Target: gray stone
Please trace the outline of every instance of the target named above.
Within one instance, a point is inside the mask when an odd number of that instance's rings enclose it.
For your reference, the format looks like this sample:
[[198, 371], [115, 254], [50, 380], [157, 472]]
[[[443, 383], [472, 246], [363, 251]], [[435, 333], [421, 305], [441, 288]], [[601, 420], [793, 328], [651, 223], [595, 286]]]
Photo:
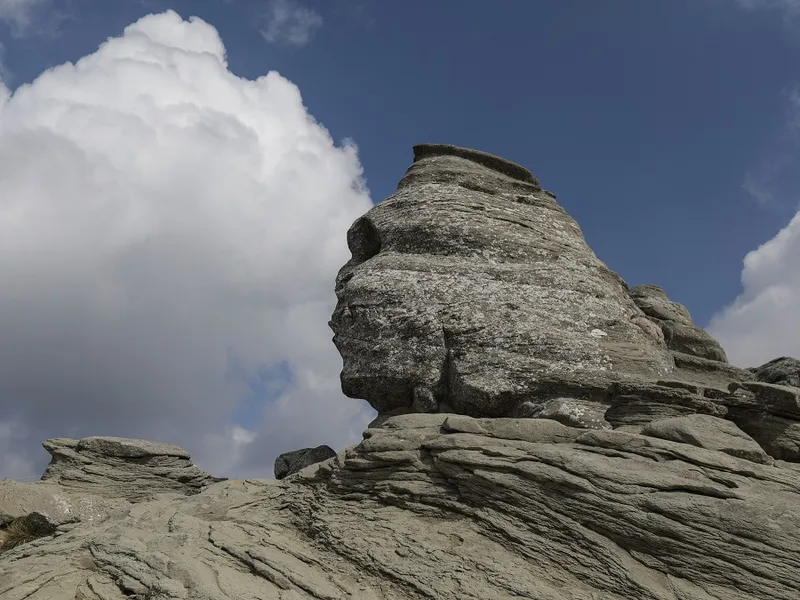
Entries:
[[769, 383], [787, 386], [800, 387], [800, 360], [792, 357], [781, 357], [770, 361], [758, 367], [751, 369], [756, 379], [761, 382]]
[[299, 471], [304, 468], [336, 456], [336, 452], [327, 445], [320, 445], [320, 446], [292, 451], [280, 454], [275, 461], [274, 470], [274, 474], [277, 479], [282, 479]]
[[752, 381], [731, 384], [730, 388], [733, 393], [719, 402], [728, 404], [728, 418], [756, 441], [773, 458], [800, 463], [800, 388]]
[[730, 383], [754, 380], [754, 375], [749, 371], [730, 364], [684, 353], [673, 351], [671, 353], [676, 367], [675, 371], [671, 374], [670, 379], [679, 380], [706, 388], [727, 389]]
[[660, 287], [652, 285], [641, 285], [630, 289], [629, 294], [636, 304], [650, 320], [661, 328], [666, 343], [670, 350], [703, 358], [727, 363], [727, 357], [720, 344], [704, 330], [695, 326], [688, 309], [679, 303], [671, 301]]
[[208, 474], [191, 463], [189, 454], [181, 448], [173, 445], [142, 440], [126, 438], [96, 436], [78, 440], [67, 438], [53, 438], [43, 442], [43, 447], [51, 454], [52, 458], [43, 475], [41, 480], [59, 484], [76, 491], [112, 498], [124, 498], [133, 502], [144, 500], [161, 493], [193, 494], [198, 492], [206, 486], [221, 480]]
[[162, 497], [138, 504], [126, 518], [94, 524], [80, 523], [58, 535], [20, 546], [0, 555], [0, 600], [123, 600], [127, 598], [195, 599], [324, 598], [331, 600], [471, 600], [529, 598], [552, 600], [712, 600], [795, 600], [800, 592], [800, 471], [791, 467], [762, 465], [707, 447], [615, 431], [570, 428], [551, 420], [472, 418], [461, 415], [408, 414], [389, 418], [390, 426], [369, 430], [370, 436], [319, 468], [309, 467], [287, 480], [222, 481], [193, 496]]
[[762, 464], [770, 464], [774, 461], [754, 440], [730, 421], [708, 415], [694, 414], [688, 416], [671, 418], [654, 421], [645, 426], [641, 432], [642, 435], [689, 444], [699, 447], [714, 450]]
[[540, 403], [529, 401], [523, 402], [517, 410], [515, 416], [521, 417], [545, 419], [552, 419], [568, 426], [589, 429], [612, 429], [611, 424], [604, 418], [609, 406], [599, 402], [570, 398], [556, 398]]
[[117, 438], [55, 439], [44, 443], [54, 456], [43, 481], [32, 484], [0, 481], [0, 514], [16, 517], [36, 511], [58, 528], [53, 535], [16, 546], [0, 554], [0, 600], [234, 600], [512, 600], [796, 600], [800, 594], [800, 428], [796, 388], [756, 380], [758, 373], [739, 369], [687, 345], [667, 349], [661, 320], [674, 328], [693, 327], [688, 311], [651, 285], [634, 293], [650, 317], [634, 304], [623, 281], [592, 255], [576, 226], [527, 170], [491, 155], [449, 146], [417, 146], [416, 159], [394, 196], [356, 222], [348, 234], [353, 257], [337, 278], [338, 303], [331, 325], [345, 362], [341, 383], [346, 393], [369, 400], [380, 412], [358, 443], [335, 454], [325, 446], [282, 455], [279, 479], [218, 481], [197, 469], [180, 447]]
[[701, 390], [695, 386], [681, 387], [673, 382], [669, 385], [664, 385], [658, 382], [628, 381], [614, 383], [608, 389], [609, 407], [605, 414], [605, 418], [614, 428], [646, 425], [653, 421], [695, 414], [705, 414], [722, 418], [727, 416], [726, 406], [701, 394]]
[[382, 414], [400, 407], [432, 408], [431, 396], [461, 414], [491, 417], [508, 416], [526, 399], [564, 396], [555, 384], [602, 389], [609, 381], [629, 377], [662, 377], [673, 370], [673, 361], [662, 340], [630, 298], [624, 281], [593, 254], [576, 223], [527, 170], [503, 159], [475, 151], [443, 145], [415, 146], [415, 160], [393, 195], [360, 217], [347, 232], [352, 258], [339, 272], [336, 282], [337, 306], [330, 321], [335, 343], [343, 357], [342, 389], [348, 396], [365, 399]]

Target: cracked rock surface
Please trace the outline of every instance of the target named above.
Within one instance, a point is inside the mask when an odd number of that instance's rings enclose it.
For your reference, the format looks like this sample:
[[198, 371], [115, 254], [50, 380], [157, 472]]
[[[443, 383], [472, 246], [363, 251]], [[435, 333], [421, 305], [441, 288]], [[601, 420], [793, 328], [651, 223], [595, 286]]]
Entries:
[[75, 488], [102, 496], [124, 497], [134, 501], [149, 498], [156, 494], [170, 492], [186, 494], [196, 493], [206, 486], [219, 480], [192, 464], [188, 453], [180, 447], [169, 444], [126, 438], [96, 436], [78, 440], [67, 438], [57, 438], [46, 440], [42, 445], [53, 456], [41, 479], [68, 489]]
[[[800, 593], [800, 472], [786, 466], [767, 465], [727, 453], [732, 437], [747, 442], [743, 434], [732, 435], [728, 422], [711, 418], [685, 442], [619, 431], [576, 429], [545, 419], [476, 419], [461, 415], [411, 414], [388, 418], [380, 428], [367, 430], [363, 442], [283, 480], [226, 481], [214, 484], [197, 495], [152, 500], [135, 504], [129, 514], [92, 525], [81, 524], [55, 536], [19, 546], [0, 557], [0, 600], [246, 599], [406, 600], [411, 599], [513, 599], [584, 600], [608, 599], [709, 600], [796, 599]], [[674, 422], [652, 424], [653, 433], [682, 429]]]
[[443, 145], [416, 145], [415, 159], [395, 193], [360, 217], [347, 232], [352, 258], [340, 271], [335, 284], [338, 304], [331, 320], [335, 343], [343, 357], [342, 388], [347, 395], [366, 400], [382, 414], [408, 406], [420, 412], [438, 412], [441, 405], [457, 413], [488, 417], [511, 416], [520, 404], [534, 396], [545, 399], [576, 395], [586, 400], [612, 380], [629, 377], [664, 377], [675, 369], [660, 329], [648, 320], [631, 299], [625, 282], [593, 254], [577, 224], [525, 168], [485, 153]]

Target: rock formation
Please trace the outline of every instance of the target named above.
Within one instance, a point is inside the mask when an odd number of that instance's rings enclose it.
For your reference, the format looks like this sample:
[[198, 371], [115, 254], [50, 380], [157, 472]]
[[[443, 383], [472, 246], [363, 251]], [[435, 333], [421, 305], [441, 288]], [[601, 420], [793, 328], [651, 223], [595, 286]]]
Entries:
[[158, 494], [173, 492], [187, 495], [199, 492], [207, 485], [220, 481], [192, 464], [188, 453], [181, 448], [169, 444], [124, 438], [96, 436], [77, 440], [66, 438], [47, 439], [43, 445], [53, 458], [43, 474], [42, 480], [60, 484], [66, 488], [75, 488], [102, 496], [123, 497], [135, 500], [146, 499]]
[[415, 159], [394, 195], [372, 208], [346, 234], [353, 258], [339, 271], [335, 286], [339, 301], [331, 321], [336, 346], [344, 357], [342, 384], [345, 394], [366, 400], [382, 414], [410, 407], [421, 412], [453, 411], [474, 416], [494, 417], [511, 416], [525, 400], [573, 396], [578, 389], [586, 399], [602, 393], [611, 380], [634, 377], [659, 378], [675, 370], [661, 333], [632, 302], [624, 281], [593, 254], [576, 223], [526, 169], [484, 153], [440, 145], [415, 146]]
[[662, 331], [668, 348], [674, 351], [692, 355], [698, 357], [727, 363], [727, 357], [719, 343], [703, 330], [696, 327], [690, 314], [686, 307], [669, 299], [660, 287], [652, 285], [641, 285], [631, 289], [629, 293], [635, 303], [651, 321], [658, 325]]
[[276, 480], [217, 481], [196, 469], [182, 449], [115, 438], [47, 441], [54, 458], [41, 483], [0, 482], [0, 530], [34, 510], [48, 521], [41, 535], [0, 554], [0, 600], [246, 599], [407, 600], [471, 600], [529, 598], [544, 600], [794, 600], [800, 596], [800, 415], [799, 361], [785, 357], [748, 371], [729, 364], [720, 346], [693, 323], [687, 310], [654, 286], [629, 287], [592, 254], [576, 225], [527, 170], [492, 155], [450, 146], [416, 146], [414, 162], [394, 195], [355, 222], [347, 237], [353, 255], [336, 280], [338, 303], [330, 324], [344, 361], [341, 386], [347, 394], [367, 400], [380, 412], [358, 443], [337, 453], [324, 446], [285, 453], [275, 463]]
[[336, 452], [327, 445], [321, 445], [314, 448], [307, 448], [283, 453], [276, 459], [274, 467], [274, 474], [277, 479], [282, 479], [299, 471], [306, 467], [336, 456]]

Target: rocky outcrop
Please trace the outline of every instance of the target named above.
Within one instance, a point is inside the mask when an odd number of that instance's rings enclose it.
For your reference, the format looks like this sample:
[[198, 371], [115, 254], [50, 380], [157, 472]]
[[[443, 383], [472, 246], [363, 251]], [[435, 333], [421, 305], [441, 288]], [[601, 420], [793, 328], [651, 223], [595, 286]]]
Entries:
[[190, 456], [185, 450], [173, 445], [148, 441], [114, 437], [90, 437], [82, 439], [57, 438], [46, 440], [43, 445], [53, 458], [42, 476], [43, 481], [59, 484], [67, 489], [72, 488], [102, 496], [138, 501], [151, 498], [161, 493], [195, 494], [210, 484], [221, 480], [203, 471], [191, 463]]
[[277, 479], [282, 479], [299, 471], [304, 468], [335, 456], [336, 452], [327, 445], [321, 445], [313, 448], [306, 448], [280, 454], [275, 462], [274, 469], [274, 474]]
[[382, 414], [406, 406], [421, 412], [448, 411], [486, 417], [511, 416], [525, 400], [571, 397], [589, 400], [615, 379], [635, 377], [664, 377], [675, 368], [660, 332], [631, 301], [624, 281], [593, 254], [576, 223], [526, 169], [485, 153], [442, 145], [415, 146], [415, 159], [395, 193], [356, 221], [347, 233], [352, 259], [340, 270], [336, 282], [337, 306], [330, 323], [337, 348], [343, 356], [342, 389], [348, 396], [365, 399]]
[[658, 325], [662, 332], [668, 348], [673, 351], [711, 360], [727, 363], [727, 357], [720, 344], [703, 329], [696, 327], [690, 314], [686, 307], [669, 299], [662, 288], [654, 285], [641, 285], [630, 289], [629, 293], [634, 302], [644, 313], [649, 320]]
[[47, 600], [151, 598], [172, 599], [251, 599], [478, 600], [528, 597], [555, 600], [711, 600], [793, 600], [800, 595], [800, 472], [789, 468], [763, 464], [724, 452], [738, 443], [725, 420], [707, 420], [700, 431], [680, 434], [682, 425], [652, 423], [652, 428], [673, 440], [616, 431], [570, 428], [548, 419], [476, 419], [460, 415], [410, 414], [389, 418], [381, 428], [367, 430], [361, 443], [283, 480], [226, 481], [212, 485], [196, 496], [148, 501], [122, 519], [59, 531], [57, 536], [21, 545], [0, 557], [0, 600]]
[[275, 480], [217, 481], [195, 467], [180, 447], [117, 438], [57, 439], [44, 443], [54, 456], [42, 482], [30, 484], [0, 481], [0, 529], [35, 511], [47, 520], [45, 535], [20, 542], [0, 555], [0, 600], [248, 599], [303, 600], [514, 600], [795, 600], [800, 595], [800, 389], [794, 385], [794, 359], [781, 359], [749, 371], [729, 364], [684, 308], [650, 285], [631, 290], [588, 249], [578, 228], [527, 170], [491, 155], [450, 146], [416, 146], [415, 161], [393, 196], [357, 221], [347, 235], [353, 256], [337, 277], [338, 304], [330, 324], [343, 357], [342, 388], [350, 395], [368, 400], [379, 412], [359, 443], [337, 453], [325, 446], [286, 453], [275, 462]]
[[757, 381], [781, 385], [792, 386], [800, 388], [800, 360], [790, 357], [780, 357], [766, 363], [758, 367], [750, 369]]

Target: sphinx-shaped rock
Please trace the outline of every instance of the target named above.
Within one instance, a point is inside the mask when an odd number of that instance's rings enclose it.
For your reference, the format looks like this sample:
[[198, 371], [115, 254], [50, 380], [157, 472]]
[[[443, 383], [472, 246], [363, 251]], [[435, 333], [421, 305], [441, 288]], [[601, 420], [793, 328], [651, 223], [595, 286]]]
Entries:
[[727, 363], [727, 357], [720, 344], [709, 334], [703, 329], [696, 327], [690, 314], [686, 307], [676, 302], [671, 301], [660, 287], [653, 285], [640, 285], [630, 289], [630, 296], [647, 317], [661, 328], [667, 345], [670, 350], [711, 360]]
[[95, 436], [81, 439], [57, 438], [46, 440], [42, 445], [53, 456], [42, 477], [43, 481], [60, 484], [66, 488], [112, 498], [124, 498], [134, 503], [161, 493], [195, 494], [206, 486], [221, 480], [210, 475], [191, 463], [190, 455], [180, 447], [168, 444], [127, 438]]
[[414, 148], [415, 159], [394, 194], [359, 218], [347, 233], [352, 257], [336, 277], [337, 306], [331, 321], [335, 343], [343, 357], [342, 388], [347, 396], [365, 399], [382, 414], [408, 406], [419, 412], [451, 411], [474, 416], [511, 416], [523, 401], [568, 397], [589, 400], [601, 395], [610, 381], [634, 377], [662, 378], [675, 368], [660, 329], [649, 321], [629, 297], [626, 283], [593, 254], [576, 223], [526, 169], [497, 157], [477, 151], [443, 145], [421, 145]]

